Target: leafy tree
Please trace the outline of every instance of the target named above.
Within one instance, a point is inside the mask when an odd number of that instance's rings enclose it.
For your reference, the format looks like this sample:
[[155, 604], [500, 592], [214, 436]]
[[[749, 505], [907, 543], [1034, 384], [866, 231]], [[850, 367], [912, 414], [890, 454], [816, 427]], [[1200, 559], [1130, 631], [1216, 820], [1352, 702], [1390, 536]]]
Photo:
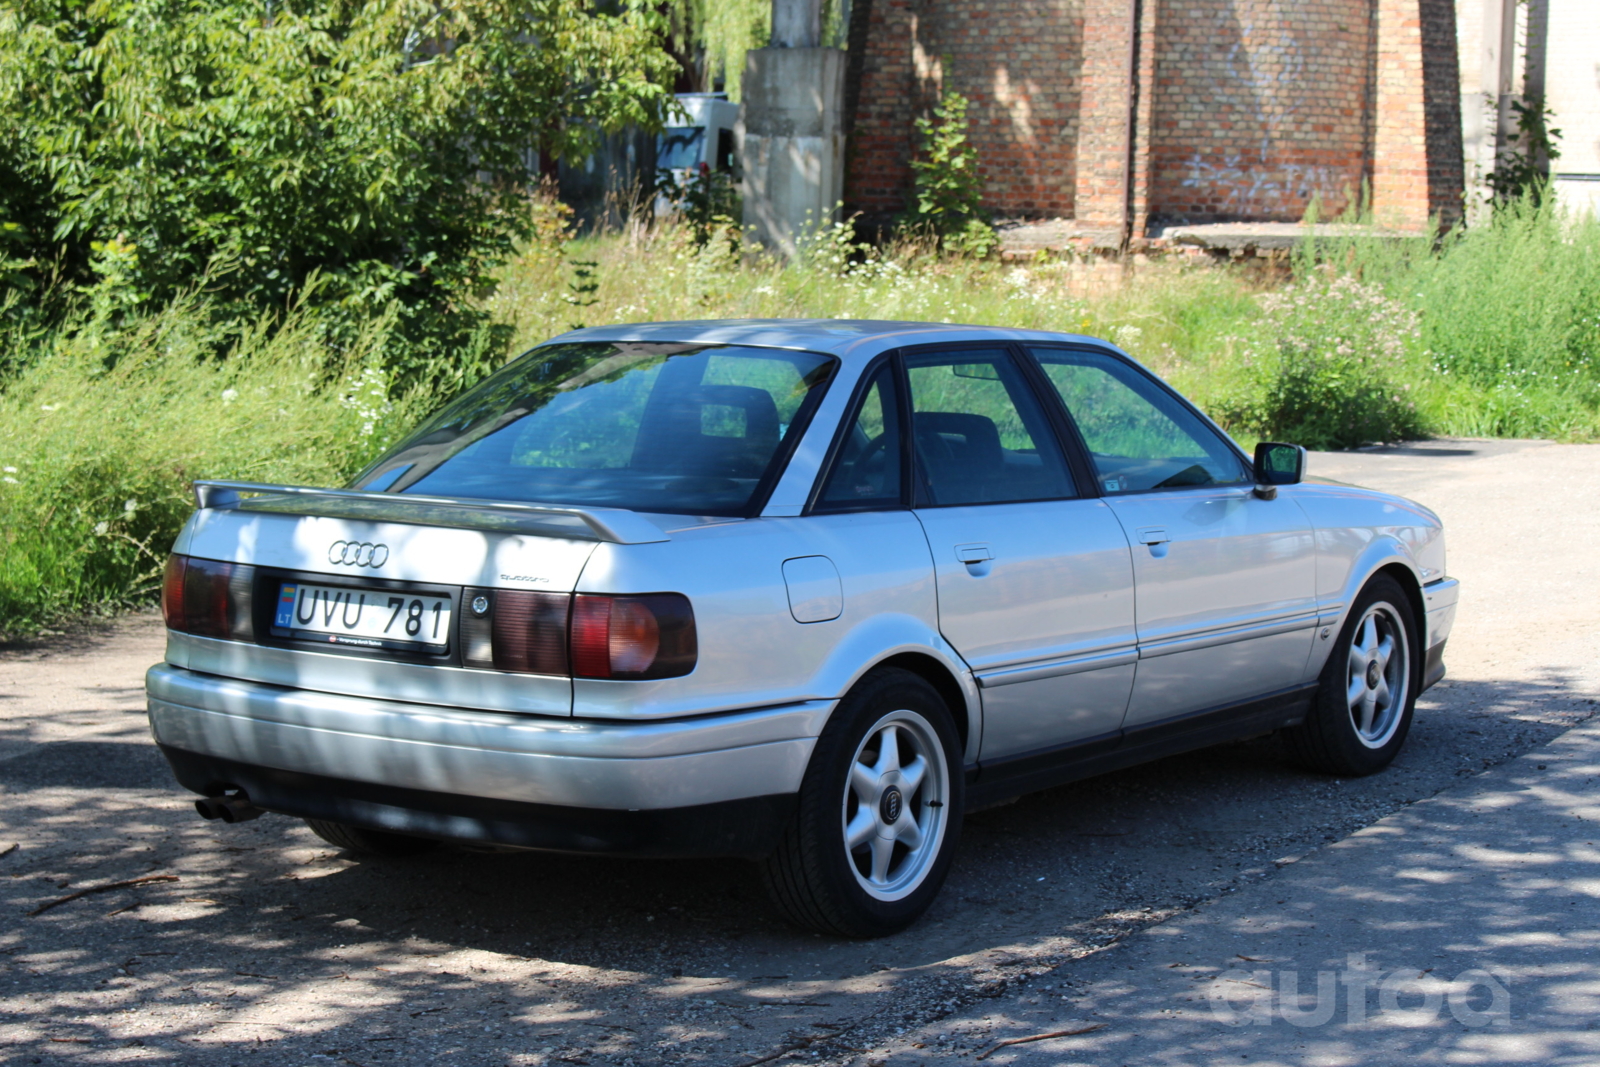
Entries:
[[770, 34], [771, 0], [666, 0], [665, 7], [671, 20], [673, 45], [685, 53], [685, 66], [698, 76], [694, 79], [709, 90], [720, 78], [732, 101], [740, 100], [746, 51], [765, 46]]
[[110, 308], [164, 301], [202, 277], [216, 302], [242, 310], [280, 309], [311, 280], [325, 307], [353, 321], [394, 300], [403, 307], [403, 330], [426, 348], [457, 344], [477, 326], [462, 302], [490, 285], [490, 271], [532, 224], [528, 198], [534, 153], [588, 155], [602, 133], [630, 124], [656, 129], [672, 107], [673, 62], [661, 46], [666, 20], [641, 0], [601, 10], [587, 0], [0, 0], [0, 234], [1, 269], [39, 281], [54, 270]]

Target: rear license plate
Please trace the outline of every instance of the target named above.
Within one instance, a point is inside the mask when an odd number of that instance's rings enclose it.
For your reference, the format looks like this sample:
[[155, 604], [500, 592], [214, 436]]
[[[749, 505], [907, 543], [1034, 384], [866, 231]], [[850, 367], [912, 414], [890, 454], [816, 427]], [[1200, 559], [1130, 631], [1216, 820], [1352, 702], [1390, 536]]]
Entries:
[[328, 586], [286, 581], [280, 587], [273, 623], [274, 636], [374, 649], [443, 651], [447, 650], [454, 602], [449, 595], [401, 593], [391, 591]]

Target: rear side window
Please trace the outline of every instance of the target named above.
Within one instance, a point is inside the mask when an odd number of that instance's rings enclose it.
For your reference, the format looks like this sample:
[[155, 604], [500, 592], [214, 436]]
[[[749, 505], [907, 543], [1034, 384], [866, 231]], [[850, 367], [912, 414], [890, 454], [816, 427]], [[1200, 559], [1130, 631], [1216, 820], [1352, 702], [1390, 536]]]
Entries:
[[761, 485], [776, 472], [783, 443], [808, 416], [833, 370], [833, 360], [816, 354], [747, 348], [629, 343], [581, 343], [540, 347], [506, 367], [441, 411], [357, 479], [357, 488], [390, 492], [628, 508], [634, 510], [707, 515], [744, 515]]

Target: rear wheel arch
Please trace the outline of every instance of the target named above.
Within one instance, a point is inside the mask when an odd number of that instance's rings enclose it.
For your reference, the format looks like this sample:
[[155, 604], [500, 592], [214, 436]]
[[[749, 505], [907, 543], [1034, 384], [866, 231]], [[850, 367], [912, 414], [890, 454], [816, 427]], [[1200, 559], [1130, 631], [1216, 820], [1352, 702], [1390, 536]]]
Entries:
[[792, 817], [772, 852], [759, 861], [765, 884], [778, 911], [795, 924], [821, 933], [851, 937], [877, 937], [898, 932], [921, 916], [937, 895], [952, 861], [964, 815], [964, 780], [954, 714], [934, 684], [918, 672], [878, 662], [851, 687], [818, 737]]
[[970, 749], [973, 725], [973, 711], [960, 683], [944, 663], [932, 656], [913, 652], [905, 652], [887, 658], [873, 665], [863, 676], [887, 667], [897, 667], [918, 675], [930, 684], [946, 703], [954, 723], [963, 753]]

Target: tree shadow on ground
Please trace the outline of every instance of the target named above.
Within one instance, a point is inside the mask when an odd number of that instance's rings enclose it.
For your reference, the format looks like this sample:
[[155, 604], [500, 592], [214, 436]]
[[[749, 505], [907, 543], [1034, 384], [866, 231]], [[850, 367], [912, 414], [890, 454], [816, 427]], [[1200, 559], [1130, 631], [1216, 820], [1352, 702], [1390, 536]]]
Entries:
[[[928, 917], [901, 935], [873, 942], [837, 942], [788, 928], [768, 906], [753, 867], [739, 860], [637, 861], [527, 853], [497, 854], [446, 848], [409, 861], [358, 861], [319, 841], [297, 822], [275, 816], [229, 828], [199, 821], [151, 745], [127, 741], [47, 741], [0, 764], [0, 838], [24, 843], [0, 871], [0, 1041], [27, 1057], [272, 1064], [321, 1055], [365, 1065], [446, 1056], [454, 1063], [744, 1062], [802, 1034], [850, 1033], [817, 1048], [863, 1047], [882, 1035], [991, 995], [1008, 974], [1032, 972], [1088, 949], [1110, 926], [1122, 931], [1275, 872], [1275, 862], [1302, 854], [1550, 739], [1596, 710], [1571, 678], [1555, 675], [1534, 682], [1453, 684], [1427, 695], [1403, 755], [1385, 774], [1345, 781], [1308, 774], [1288, 763], [1270, 740], [1218, 747], [1040, 793], [970, 818], [952, 878]], [[155, 873], [181, 878], [80, 898], [30, 918], [22, 913], [79, 888]]]

